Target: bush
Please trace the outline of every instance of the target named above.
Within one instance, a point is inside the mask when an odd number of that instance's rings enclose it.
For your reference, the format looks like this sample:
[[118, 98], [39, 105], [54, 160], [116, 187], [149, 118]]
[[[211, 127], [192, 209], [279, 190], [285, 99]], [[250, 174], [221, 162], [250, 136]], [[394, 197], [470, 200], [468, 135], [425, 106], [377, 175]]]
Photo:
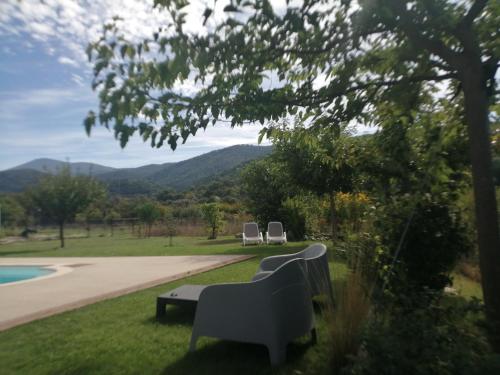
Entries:
[[465, 374], [498, 374], [500, 370], [500, 356], [493, 354], [484, 336], [478, 328], [471, 322], [471, 318], [477, 318], [478, 306], [477, 300], [467, 303], [457, 300], [445, 307], [437, 298], [429, 298], [436, 302], [424, 309], [399, 309], [392, 311], [390, 316], [381, 315], [371, 320], [366, 329], [364, 335], [363, 354], [358, 356], [351, 367], [344, 371], [353, 374], [373, 375], [384, 374], [390, 375], [409, 374], [423, 375], [432, 374]]
[[[467, 233], [458, 213], [451, 206], [434, 199], [429, 195], [415, 202], [415, 198], [406, 196], [377, 210], [378, 217], [375, 221], [375, 230], [381, 242], [381, 253], [378, 259], [386, 284], [393, 292], [405, 295], [412, 291], [420, 291], [426, 288], [437, 290], [443, 289], [451, 281], [449, 275], [459, 259], [470, 251], [471, 247]], [[397, 261], [392, 263], [395, 256]]]

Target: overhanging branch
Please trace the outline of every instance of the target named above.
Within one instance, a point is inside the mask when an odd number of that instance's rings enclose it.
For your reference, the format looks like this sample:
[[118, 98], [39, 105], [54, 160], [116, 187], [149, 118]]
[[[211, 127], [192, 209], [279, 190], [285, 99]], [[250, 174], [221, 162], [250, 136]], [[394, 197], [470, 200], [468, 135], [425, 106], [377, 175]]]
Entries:
[[470, 27], [474, 21], [481, 13], [485, 7], [488, 2], [488, 0], [476, 0], [462, 20], [458, 23], [457, 28], [457, 29], [465, 27]]

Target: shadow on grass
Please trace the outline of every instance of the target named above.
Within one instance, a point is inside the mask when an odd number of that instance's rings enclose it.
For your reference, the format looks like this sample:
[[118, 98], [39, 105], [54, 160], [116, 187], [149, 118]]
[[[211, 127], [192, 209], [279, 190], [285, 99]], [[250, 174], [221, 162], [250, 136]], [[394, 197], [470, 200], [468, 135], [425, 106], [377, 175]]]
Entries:
[[233, 238], [229, 238], [231, 239], [222, 239], [216, 240], [218, 239], [212, 240], [206, 240], [198, 242], [199, 245], [217, 245], [232, 244], [236, 244], [241, 243], [241, 239]]
[[212, 253], [215, 254], [248, 255], [269, 256], [276, 255], [289, 254], [298, 252], [302, 250], [306, 247], [302, 244], [293, 245], [287, 244], [289, 245], [271, 245], [267, 246], [267, 245], [254, 246], [250, 245], [245, 247], [241, 246], [236, 247], [227, 249], [217, 250]]
[[[41, 249], [37, 250], [29, 249], [22, 250], [8, 251], [2, 251], [0, 246], [0, 257], [5, 257], [15, 255], [23, 255], [32, 254], [36, 255], [37, 253], [57, 250], [61, 248], [60, 247], [56, 247], [47, 249]], [[64, 254], [60, 255], [64, 257]]]
[[303, 356], [311, 346], [310, 341], [293, 343], [289, 344], [287, 348], [287, 359], [286, 364], [275, 368], [271, 367], [267, 348], [262, 345], [242, 343], [226, 341], [218, 341], [201, 347], [194, 352], [187, 352], [185, 356], [172, 364], [165, 367], [161, 373], [166, 375], [179, 374], [236, 374], [241, 375], [270, 374], [289, 366], [300, 361]]
[[151, 324], [158, 324], [167, 326], [170, 325], [187, 325], [192, 326], [194, 319], [196, 310], [196, 306], [189, 307], [167, 306], [166, 312], [164, 316], [157, 320], [155, 315], [146, 320], [146, 323]]

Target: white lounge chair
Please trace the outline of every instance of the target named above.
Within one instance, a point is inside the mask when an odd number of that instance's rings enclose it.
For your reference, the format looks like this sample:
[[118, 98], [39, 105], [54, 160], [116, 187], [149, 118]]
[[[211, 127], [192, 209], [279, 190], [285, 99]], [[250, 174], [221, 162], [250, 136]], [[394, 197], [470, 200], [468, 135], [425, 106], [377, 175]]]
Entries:
[[267, 244], [272, 243], [278, 243], [283, 244], [287, 242], [286, 233], [285, 231], [284, 233], [283, 227], [281, 222], [269, 222], [268, 224], [268, 228], [266, 234], [266, 242]]
[[201, 336], [205, 336], [228, 340], [265, 345], [268, 349], [272, 366], [283, 363], [286, 359], [286, 348], [288, 343], [294, 339], [310, 333], [314, 344], [316, 337], [313, 309], [307, 277], [306, 260], [297, 258], [283, 264], [267, 276], [256, 281], [244, 283], [220, 284], [206, 286], [200, 293], [195, 316], [190, 345], [190, 351], [195, 351], [197, 339]]
[[243, 230], [243, 246], [250, 243], [255, 243], [259, 244], [263, 243], [263, 238], [262, 234], [259, 230], [257, 223], [253, 222], [249, 223], [244, 223]]

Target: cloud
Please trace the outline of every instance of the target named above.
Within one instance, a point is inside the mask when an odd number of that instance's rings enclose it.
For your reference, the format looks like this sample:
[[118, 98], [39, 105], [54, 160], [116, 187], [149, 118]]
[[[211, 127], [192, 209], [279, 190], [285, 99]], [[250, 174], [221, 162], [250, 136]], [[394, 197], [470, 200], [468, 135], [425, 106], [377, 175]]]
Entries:
[[78, 67], [79, 65], [76, 61], [68, 57], [62, 56], [58, 58], [58, 62], [64, 65], [69, 65], [74, 67]]

